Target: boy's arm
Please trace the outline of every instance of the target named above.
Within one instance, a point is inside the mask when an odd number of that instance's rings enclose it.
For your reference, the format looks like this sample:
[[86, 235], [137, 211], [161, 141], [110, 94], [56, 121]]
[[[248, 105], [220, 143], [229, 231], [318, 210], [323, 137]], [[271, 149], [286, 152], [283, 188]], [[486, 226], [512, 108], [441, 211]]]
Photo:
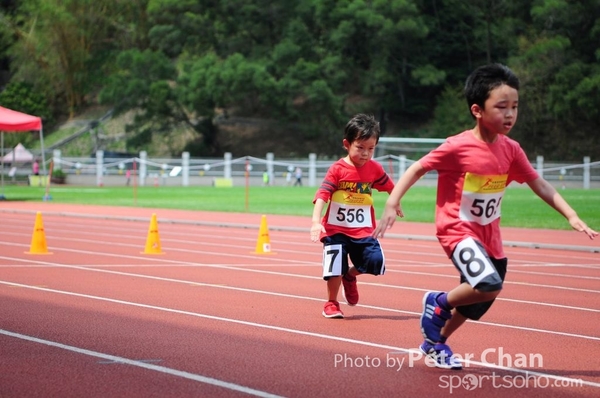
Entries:
[[313, 210], [311, 231], [310, 232], [312, 242], [317, 242], [319, 238], [321, 232], [325, 232], [325, 229], [321, 223], [321, 217], [323, 209], [326, 203], [324, 200], [319, 198], [320, 199], [316, 199]]
[[586, 233], [590, 239], [592, 239], [599, 234], [590, 228], [580, 219], [575, 211], [557, 191], [552, 185], [541, 177], [527, 183], [533, 192], [567, 219], [574, 230]]
[[384, 237], [385, 230], [390, 229], [393, 225], [397, 216], [404, 217], [400, 204], [400, 200], [412, 185], [427, 172], [418, 161], [413, 163], [399, 179], [386, 202], [382, 217], [371, 236], [376, 237]]

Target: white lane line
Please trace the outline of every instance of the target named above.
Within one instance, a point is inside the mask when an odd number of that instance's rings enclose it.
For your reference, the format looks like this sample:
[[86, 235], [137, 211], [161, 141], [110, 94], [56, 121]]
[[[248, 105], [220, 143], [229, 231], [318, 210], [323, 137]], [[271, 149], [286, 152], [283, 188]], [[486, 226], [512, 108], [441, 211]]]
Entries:
[[[285, 297], [317, 301], [322, 301], [322, 299], [296, 295], [283, 294], [279, 293], [238, 287], [204, 283], [156, 276], [94, 268], [86, 266], [77, 266], [46, 262], [38, 262], [38, 264], [44, 264], [60, 268], [74, 269], [118, 275], [135, 277], [190, 285], [210, 287]], [[477, 321], [478, 324], [522, 330], [580, 338], [596, 340], [600, 341], [600, 337], [591, 336], [541, 329], [531, 328], [513, 325], [508, 325], [483, 321]], [[209, 264], [197, 264], [195, 265], [215, 268], [269, 274], [279, 276], [295, 277], [309, 279], [321, 280], [320, 277], [290, 273], [242, 268], [233, 266]], [[591, 312], [600, 312], [600, 309], [581, 307], [568, 306], [564, 305], [506, 298], [497, 298], [498, 301], [518, 302], [523, 304], [544, 306]], [[367, 282], [362, 282], [362, 284], [379, 287], [424, 292], [430, 289], [391, 285], [379, 283]], [[384, 311], [411, 314], [412, 315], [422, 315], [419, 312], [400, 310], [383, 307], [364, 305], [360, 305], [361, 307], [374, 309]], [[595, 293], [600, 293], [599, 291], [589, 291]], [[571, 290], [582, 290], [580, 289], [568, 289]], [[0, 281], [0, 283], [11, 283]]]
[[[241, 320], [181, 310], [138, 303], [103, 297], [32, 286], [0, 281], [0, 283], [10, 285], [17, 285], [25, 288], [59, 294], [90, 299], [143, 308], [196, 317], [218, 321], [294, 334], [360, 345], [415, 355], [422, 355], [419, 349], [410, 349], [348, 338], [335, 336], [312, 332]], [[600, 383], [566, 377], [523, 369], [497, 365], [492, 363], [468, 360], [464, 364], [480, 366], [487, 368], [503, 370], [517, 373], [542, 377], [555, 380], [567, 381], [595, 387], [600, 387]], [[135, 361], [131, 361], [137, 366], [141, 366]], [[144, 364], [142, 367], [155, 365]]]
[[[36, 262], [37, 265], [44, 265], [54, 267], [74, 269], [128, 276], [172, 282], [204, 286], [210, 286], [210, 284], [206, 284], [169, 278], [110, 270], [103, 268], [94, 268], [97, 266], [77, 266], [46, 262]], [[224, 269], [267, 274], [279, 276], [294, 277], [317, 280], [321, 280], [320, 277], [290, 273], [244, 268], [237, 266], [211, 264], [189, 263], [178, 263], [179, 265], [192, 266], [200, 266]], [[600, 309], [564, 305], [552, 303], [513, 299], [504, 297], [499, 297], [496, 301], [501, 301], [514, 302], [523, 304], [544, 306], [548, 307], [600, 313]], [[361, 282], [361, 284], [378, 287], [405, 290], [412, 290], [422, 292], [429, 291], [430, 289], [391, 285], [387, 284], [371, 282]], [[558, 286], [544, 285], [526, 284], [524, 285], [531, 286], [560, 289], [592, 293], [600, 293], [600, 290], [595, 290], [572, 288]], [[224, 287], [220, 285], [215, 285], [212, 287], [218, 287], [249, 291], [257, 293], [270, 294], [269, 292], [231, 287]], [[518, 282], [505, 282], [509, 284], [524, 284]], [[11, 258], [11, 260], [28, 262], [20, 259]], [[428, 275], [436, 275], [428, 273], [417, 273], [415, 274]], [[294, 296], [297, 298], [307, 298], [302, 296]], [[412, 314], [418, 314], [413, 312], [403, 311]], [[0, 256], [0, 258], [8, 259], [8, 257]], [[479, 324], [487, 324], [480, 321]], [[404, 273], [404, 271], [395, 271], [397, 272]]]
[[81, 354], [99, 358], [112, 363], [121, 363], [171, 375], [231, 390], [240, 392], [259, 397], [271, 398], [280, 397], [280, 396], [232, 383], [200, 375], [178, 370], [152, 364], [145, 361], [140, 361], [98, 352], [55, 342], [17, 333], [11, 332], [6, 330], [0, 329], [0, 333], [7, 336], [57, 348]]

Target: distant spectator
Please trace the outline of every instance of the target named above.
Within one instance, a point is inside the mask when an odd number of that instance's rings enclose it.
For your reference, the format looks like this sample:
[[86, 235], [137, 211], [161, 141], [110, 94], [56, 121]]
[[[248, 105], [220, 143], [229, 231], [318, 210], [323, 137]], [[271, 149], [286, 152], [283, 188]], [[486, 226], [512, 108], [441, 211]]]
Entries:
[[292, 185], [292, 177], [294, 170], [294, 166], [290, 165], [288, 167], [288, 171], [285, 176], [285, 185], [287, 186]]
[[39, 175], [39, 163], [37, 159], [36, 159], [32, 165], [32, 169], [33, 175]]
[[129, 169], [127, 169], [125, 174], [126, 178], [126, 186], [128, 186], [130, 185], [131, 177], [131, 170]]
[[295, 173], [296, 181], [294, 184], [294, 186], [302, 186], [302, 170], [299, 166], [295, 169]]

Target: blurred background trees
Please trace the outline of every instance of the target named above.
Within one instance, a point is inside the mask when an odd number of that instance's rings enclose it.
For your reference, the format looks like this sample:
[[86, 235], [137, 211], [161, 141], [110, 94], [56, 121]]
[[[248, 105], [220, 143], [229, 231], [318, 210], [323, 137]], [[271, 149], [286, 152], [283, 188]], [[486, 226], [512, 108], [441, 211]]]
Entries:
[[[224, 126], [236, 120], [256, 124], [261, 138], [254, 144], [260, 156], [279, 131], [281, 137], [325, 156], [339, 153], [343, 124], [356, 112], [374, 113], [380, 121], [385, 135], [420, 137], [447, 137], [473, 125], [461, 91], [466, 76], [478, 65], [497, 61], [509, 65], [521, 78], [519, 121], [512, 134], [532, 157], [539, 154], [551, 159], [580, 160], [583, 155], [600, 156], [600, 42], [600, 1], [591, 0], [182, 0], [7, 0], [0, 2], [0, 105], [43, 116], [47, 135], [53, 125], [97, 104], [114, 107], [116, 116], [127, 112], [134, 114], [127, 128], [127, 147], [136, 152], [157, 140], [167, 142], [184, 141], [184, 145], [170, 145], [172, 156], [186, 149], [193, 156], [220, 156], [229, 149]], [[306, 155], [299, 147], [295, 155]]]

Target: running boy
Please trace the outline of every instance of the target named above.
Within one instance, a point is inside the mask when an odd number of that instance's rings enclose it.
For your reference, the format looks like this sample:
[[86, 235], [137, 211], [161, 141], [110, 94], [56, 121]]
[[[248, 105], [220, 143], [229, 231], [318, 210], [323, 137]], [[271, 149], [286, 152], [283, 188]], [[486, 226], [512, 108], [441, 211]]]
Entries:
[[[363, 273], [382, 275], [385, 270], [385, 261], [382, 249], [377, 239], [371, 237], [375, 224], [375, 215], [372, 196], [372, 188], [390, 193], [394, 189], [394, 184], [381, 165], [372, 159], [380, 134], [380, 126], [373, 116], [357, 114], [347, 124], [344, 131], [343, 146], [349, 155], [334, 163], [329, 169], [320, 187], [315, 194], [311, 232], [311, 241], [323, 241], [323, 277], [327, 282], [327, 290], [328, 300], [325, 304], [322, 315], [328, 318], [344, 318], [337, 299], [340, 285], [343, 284], [345, 299], [349, 306], [357, 305], [359, 298], [356, 276]], [[322, 212], [327, 202], [329, 202], [325, 216], [321, 219]], [[348, 256], [354, 265], [349, 267]]]
[[438, 367], [460, 369], [462, 365], [454, 356], [446, 341], [467, 319], [478, 320], [485, 314], [501, 291], [507, 268], [507, 259], [504, 254], [500, 232], [500, 206], [505, 189], [512, 181], [527, 183], [534, 193], [568, 220], [572, 228], [593, 238], [599, 234], [587, 226], [556, 190], [535, 171], [518, 143], [507, 136], [517, 119], [519, 80], [511, 70], [504, 65], [493, 64], [478, 68], [468, 77], [465, 87], [465, 94], [471, 114], [477, 123], [474, 128], [448, 138], [445, 142], [409, 167], [398, 181], [387, 202], [380, 222], [372, 236], [381, 237], [394, 224], [398, 211], [403, 217], [400, 201], [407, 191], [421, 176], [432, 170], [438, 171], [436, 214], [436, 235], [442, 247], [460, 273], [460, 284], [448, 292], [427, 292], [422, 300], [424, 308], [420, 321], [421, 330], [425, 340], [420, 347], [421, 351], [435, 359]]

